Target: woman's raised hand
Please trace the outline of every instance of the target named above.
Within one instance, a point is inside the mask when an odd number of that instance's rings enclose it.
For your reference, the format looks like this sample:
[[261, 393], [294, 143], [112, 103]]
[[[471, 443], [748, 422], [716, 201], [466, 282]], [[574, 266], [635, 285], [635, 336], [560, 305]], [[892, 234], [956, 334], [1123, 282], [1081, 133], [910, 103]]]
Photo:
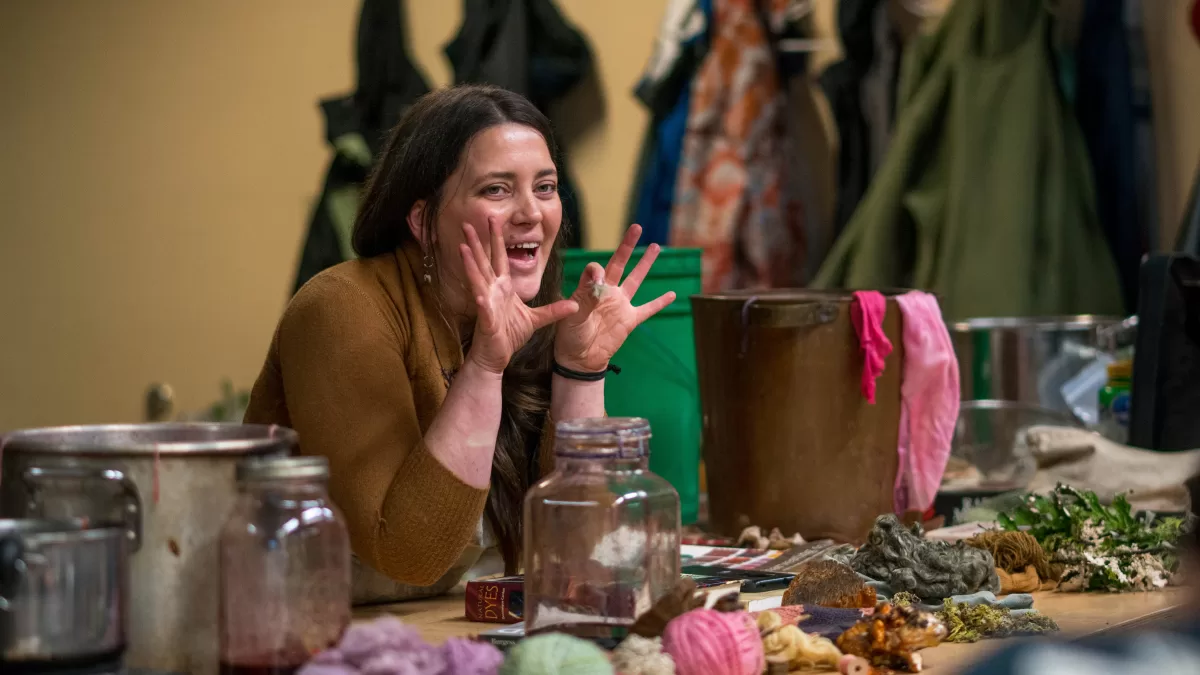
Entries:
[[471, 292], [478, 311], [475, 329], [468, 357], [481, 367], [496, 374], [501, 374], [515, 352], [521, 348], [537, 330], [575, 313], [579, 308], [573, 300], [562, 300], [544, 307], [530, 307], [516, 294], [509, 272], [507, 252], [499, 226], [489, 217], [488, 227], [491, 244], [491, 261], [485, 252], [473, 226], [465, 224], [463, 228], [467, 242], [459, 246]]
[[600, 372], [606, 369], [612, 356], [636, 327], [674, 301], [675, 293], [669, 292], [639, 307], [632, 306], [632, 299], [652, 266], [660, 250], [657, 244], [652, 244], [622, 284], [621, 278], [642, 231], [640, 226], [635, 224], [628, 229], [621, 244], [603, 269], [596, 263], [590, 263], [582, 273], [579, 285], [571, 298], [579, 307], [559, 322], [555, 342], [555, 359], [562, 367], [583, 372]]

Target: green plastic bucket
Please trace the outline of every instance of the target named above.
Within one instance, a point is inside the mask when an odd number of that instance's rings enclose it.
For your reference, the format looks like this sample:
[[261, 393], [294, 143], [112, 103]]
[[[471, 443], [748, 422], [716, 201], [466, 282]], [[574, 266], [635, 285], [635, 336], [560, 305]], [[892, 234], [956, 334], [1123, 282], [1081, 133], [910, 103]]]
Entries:
[[[622, 369], [621, 374], [608, 373], [605, 388], [605, 405], [609, 416], [642, 416], [650, 422], [653, 435], [650, 469], [670, 482], [680, 495], [682, 523], [689, 524], [697, 520], [698, 510], [701, 425], [690, 296], [701, 292], [701, 249], [663, 248], [633, 300], [635, 305], [641, 305], [669, 291], [676, 291], [675, 301], [633, 331], [611, 362]], [[613, 252], [572, 249], [564, 253], [564, 298], [573, 293], [586, 265], [591, 262], [606, 265]], [[627, 274], [641, 258], [646, 249], [638, 248], [626, 268]]]

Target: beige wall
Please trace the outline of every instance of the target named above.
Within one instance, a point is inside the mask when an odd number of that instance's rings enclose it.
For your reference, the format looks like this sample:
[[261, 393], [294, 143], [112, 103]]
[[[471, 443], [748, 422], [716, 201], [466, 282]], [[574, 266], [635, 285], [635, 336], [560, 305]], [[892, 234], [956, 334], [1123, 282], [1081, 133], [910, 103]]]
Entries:
[[[7, 0], [0, 3], [0, 246], [0, 430], [36, 425], [139, 420], [145, 387], [155, 380], [172, 384], [183, 409], [195, 409], [215, 400], [223, 376], [244, 387], [252, 382], [291, 284], [299, 246], [327, 157], [316, 99], [349, 90], [353, 79], [352, 47], [359, 0]], [[645, 116], [629, 94], [649, 51], [666, 0], [560, 0], [559, 6], [585, 30], [597, 54], [605, 122], [577, 139], [572, 164], [585, 191], [592, 246], [615, 244]], [[460, 21], [460, 0], [408, 0], [415, 53], [428, 77], [439, 85], [449, 81], [449, 69], [440, 50]]]
[[[22, 426], [140, 419], [144, 388], [153, 380], [171, 383], [183, 409], [196, 409], [216, 398], [219, 379], [230, 377], [241, 387], [251, 383], [291, 284], [297, 253], [328, 155], [316, 100], [352, 87], [352, 50], [358, 0], [6, 0], [0, 2], [0, 297], [0, 431]], [[573, 168], [583, 188], [592, 247], [610, 247], [619, 234], [645, 117], [629, 93], [642, 67], [667, 0], [558, 0], [559, 7], [586, 32], [598, 59], [600, 102], [578, 94], [567, 106], [602, 109], [603, 122], [583, 131], [568, 125]], [[1144, 0], [1153, 63], [1171, 63], [1155, 80], [1164, 228], [1174, 231], [1200, 152], [1200, 78], [1200, 53], [1184, 22], [1190, 0]], [[440, 50], [460, 22], [460, 0], [408, 0], [414, 55], [435, 85], [449, 82], [450, 71]], [[832, 30], [833, 0], [818, 5], [821, 30]], [[830, 51], [816, 57], [824, 63], [837, 57]]]

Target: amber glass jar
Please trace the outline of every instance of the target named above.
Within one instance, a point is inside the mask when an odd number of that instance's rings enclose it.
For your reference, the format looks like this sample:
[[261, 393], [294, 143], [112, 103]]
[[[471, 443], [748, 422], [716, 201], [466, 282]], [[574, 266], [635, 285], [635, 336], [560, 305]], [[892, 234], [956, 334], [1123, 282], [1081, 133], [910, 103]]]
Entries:
[[246, 460], [237, 467], [238, 500], [220, 536], [220, 573], [221, 603], [219, 631], [222, 675], [288, 675], [299, 669], [313, 654], [337, 643], [351, 619], [349, 539], [343, 517], [327, 496], [328, 464], [324, 457], [291, 457]]
[[603, 418], [560, 422], [556, 427], [555, 470], [529, 490], [524, 509], [525, 619], [527, 632], [561, 631], [592, 639], [622, 638], [636, 618], [675, 586], [680, 576], [680, 530], [679, 497], [670, 483], [648, 470], [650, 426], [641, 418]]

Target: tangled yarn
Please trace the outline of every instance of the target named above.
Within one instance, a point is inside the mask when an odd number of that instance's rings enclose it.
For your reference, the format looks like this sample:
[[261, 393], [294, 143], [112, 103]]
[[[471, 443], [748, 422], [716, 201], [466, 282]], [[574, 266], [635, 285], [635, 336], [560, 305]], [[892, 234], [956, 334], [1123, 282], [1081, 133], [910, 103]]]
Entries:
[[761, 633], [764, 652], [767, 657], [779, 657], [787, 660], [789, 671], [800, 670], [818, 670], [836, 667], [843, 654], [829, 639], [805, 633], [795, 624], [785, 624], [780, 616], [773, 612], [763, 612], [757, 616], [757, 625]]
[[298, 675], [496, 675], [503, 659], [501, 652], [491, 645], [466, 639], [452, 638], [439, 648], [424, 642], [415, 629], [392, 617], [383, 617], [372, 622], [351, 625], [336, 646], [318, 653], [298, 671]]
[[1026, 532], [1018, 531], [986, 531], [966, 540], [966, 544], [974, 548], [990, 551], [994, 559], [995, 566], [1009, 573], [1021, 572], [1031, 565], [1035, 568], [1039, 577], [1045, 581], [1061, 579], [1062, 570], [1060, 566], [1055, 566], [1050, 563], [1044, 550], [1035, 538]]
[[473, 640], [458, 638], [450, 638], [443, 644], [443, 651], [446, 662], [446, 675], [496, 675], [504, 659], [503, 654], [497, 649], [491, 645]]
[[663, 649], [674, 659], [677, 675], [760, 675], [766, 667], [762, 641], [753, 618], [745, 612], [720, 612], [709, 609], [696, 609], [679, 616], [667, 625], [662, 639]]
[[646, 638], [638, 635], [629, 635], [613, 652], [612, 661], [615, 668], [622, 675], [675, 675], [675, 664], [671, 657], [662, 650], [661, 639]]
[[547, 633], [521, 641], [509, 653], [499, 672], [500, 675], [614, 675], [614, 668], [605, 652], [593, 643], [568, 635], [556, 633]]

